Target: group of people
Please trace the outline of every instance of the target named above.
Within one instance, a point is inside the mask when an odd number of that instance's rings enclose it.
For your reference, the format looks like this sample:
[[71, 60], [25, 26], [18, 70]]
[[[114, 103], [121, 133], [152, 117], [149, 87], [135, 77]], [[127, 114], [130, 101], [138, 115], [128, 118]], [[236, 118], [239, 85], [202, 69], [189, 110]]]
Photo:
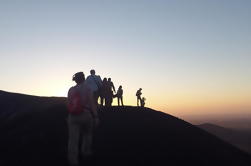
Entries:
[[136, 94], [137, 98], [137, 106], [139, 106], [139, 103], [141, 107], [144, 107], [145, 106], [145, 102], [146, 98], [145, 97], [141, 97], [142, 94], [141, 90], [142, 92], [142, 88], [139, 88], [141, 89], [137, 90]]
[[[94, 100], [98, 106], [99, 97], [100, 99], [100, 105], [103, 106], [111, 106], [113, 102], [113, 98], [117, 98], [118, 102], [118, 106], [124, 106], [123, 101], [123, 90], [121, 84], [119, 87], [116, 93], [115, 87], [112, 81], [111, 82], [111, 78], [104, 78], [102, 81], [100, 75], [96, 75], [95, 70], [91, 70], [89, 75], [86, 80], [86, 84], [90, 87], [94, 95]], [[137, 106], [145, 107], [145, 97], [141, 97], [142, 93], [142, 88], [141, 88], [136, 92], [137, 100]]]
[[123, 106], [123, 90], [121, 84], [119, 87], [116, 93], [115, 87], [112, 81], [111, 82], [111, 78], [104, 78], [102, 81], [100, 75], [96, 75], [95, 70], [91, 70], [90, 73], [91, 75], [87, 77], [86, 82], [86, 83], [91, 89], [94, 95], [94, 99], [97, 105], [98, 105], [98, 101], [100, 97], [100, 105], [103, 106], [111, 106], [113, 101], [113, 98], [117, 97], [118, 99], [118, 106], [120, 106], [120, 101], [122, 106]]
[[[102, 82], [101, 77], [95, 74], [95, 70], [91, 70], [89, 75], [85, 80], [85, 76], [83, 72], [79, 72], [73, 75], [72, 80], [76, 82], [76, 85], [70, 88], [68, 92], [68, 109], [69, 115], [67, 119], [68, 125], [69, 134], [68, 147], [68, 160], [70, 165], [75, 166], [79, 165], [79, 154], [81, 154], [83, 158], [87, 158], [93, 154], [92, 150], [93, 132], [95, 128], [99, 123], [99, 118], [97, 113], [98, 103], [99, 97], [101, 106], [111, 106], [114, 97], [118, 97], [118, 104], [120, 107], [120, 101], [123, 107], [123, 90], [121, 84], [116, 92], [114, 85], [110, 78], [104, 78]], [[139, 106], [139, 102], [143, 108], [145, 104], [145, 97], [141, 98], [142, 93], [141, 88], [136, 92], [137, 100], [137, 106]], [[79, 145], [82, 147], [79, 150]], [[78, 151], [81, 150], [81, 153]]]

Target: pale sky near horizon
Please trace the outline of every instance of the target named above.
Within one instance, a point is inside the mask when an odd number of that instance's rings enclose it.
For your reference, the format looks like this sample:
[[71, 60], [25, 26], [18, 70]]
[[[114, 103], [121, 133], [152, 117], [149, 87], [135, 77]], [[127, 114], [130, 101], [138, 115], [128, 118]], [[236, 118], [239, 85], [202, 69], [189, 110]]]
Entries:
[[[251, 113], [251, 0], [128, 0], [7, 0], [0, 0], [0, 89], [9, 91], [42, 96], [66, 96], [69, 87], [75, 84], [70, 79], [75, 72], [82, 71], [89, 76], [89, 69], [94, 69], [102, 77], [111, 77], [117, 89], [119, 85], [123, 85], [125, 105], [136, 105], [135, 91], [141, 87], [147, 106], [156, 109], [178, 116], [192, 115], [225, 114], [242, 114]], [[115, 105], [118, 100], [114, 100]]]

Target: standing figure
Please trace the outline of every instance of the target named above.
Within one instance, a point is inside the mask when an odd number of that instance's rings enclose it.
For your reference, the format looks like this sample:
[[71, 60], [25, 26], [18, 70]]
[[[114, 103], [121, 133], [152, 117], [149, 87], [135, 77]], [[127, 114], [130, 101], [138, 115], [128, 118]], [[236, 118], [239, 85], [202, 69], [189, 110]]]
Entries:
[[118, 86], [120, 87], [118, 88], [116, 96], [118, 100], [118, 106], [120, 106], [120, 102], [121, 100], [121, 105], [124, 106], [123, 103], [123, 91], [122, 86]]
[[116, 92], [113, 82], [112, 83], [111, 78], [108, 78], [107, 87], [108, 85], [108, 90], [107, 94], [106, 103], [105, 105], [107, 106], [111, 106], [113, 101], [113, 92], [115, 92], [116, 94]]
[[76, 82], [76, 86], [70, 87], [68, 94], [68, 113], [69, 111], [68, 120], [68, 129], [69, 133], [68, 144], [68, 160], [70, 165], [79, 165], [79, 147], [81, 144], [81, 156], [85, 158], [86, 157], [92, 155], [92, 146], [93, 132], [94, 128], [98, 123], [98, 115], [96, 110], [96, 106], [93, 98], [93, 94], [91, 89], [85, 84], [85, 77], [83, 72], [79, 72], [74, 75], [72, 80]]
[[90, 72], [91, 75], [88, 76], [85, 82], [87, 82], [85, 83], [89, 86], [93, 93], [94, 100], [96, 105], [98, 105], [98, 99], [100, 95], [102, 86], [102, 81], [100, 76], [99, 75], [95, 75], [95, 70], [92, 69]]
[[140, 102], [141, 103], [142, 98], [141, 100], [142, 91], [141, 93], [142, 89], [141, 87], [139, 90], [138, 89], [136, 93], [137, 99], [137, 105], [138, 107]]
[[104, 78], [102, 82], [101, 94], [100, 97], [101, 101], [101, 105], [102, 107], [105, 103], [107, 99], [108, 90], [109, 90], [107, 78]]
[[145, 106], [145, 102], [146, 98], [144, 96], [141, 100], [141, 107], [144, 107]]

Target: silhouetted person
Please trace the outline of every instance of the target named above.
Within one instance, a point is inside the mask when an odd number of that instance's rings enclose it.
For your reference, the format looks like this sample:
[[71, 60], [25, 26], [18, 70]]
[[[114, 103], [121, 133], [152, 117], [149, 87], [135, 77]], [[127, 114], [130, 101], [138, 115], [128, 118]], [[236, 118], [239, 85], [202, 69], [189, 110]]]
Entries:
[[68, 111], [69, 109], [68, 122], [69, 137], [68, 144], [68, 160], [70, 165], [79, 165], [79, 147], [81, 143], [81, 155], [84, 157], [88, 156], [92, 154], [92, 140], [94, 127], [98, 124], [98, 117], [92, 91], [85, 83], [85, 77], [83, 72], [79, 72], [74, 75], [72, 80], [76, 82], [76, 86], [70, 87], [68, 94]]
[[141, 100], [141, 107], [144, 107], [145, 106], [145, 102], [146, 98], [144, 96]]
[[116, 94], [116, 92], [113, 82], [112, 83], [111, 78], [108, 78], [107, 86], [108, 86], [107, 98], [105, 99], [107, 99], [106, 102], [106, 106], [111, 106], [113, 101], [113, 90]]
[[137, 105], [138, 107], [140, 102], [141, 103], [142, 98], [141, 100], [142, 91], [141, 93], [142, 89], [141, 87], [139, 90], [138, 89], [136, 93], [137, 99]]
[[[102, 82], [101, 94], [100, 97], [101, 101], [101, 105], [102, 107], [107, 101], [107, 96], [109, 92], [108, 93], [109, 90], [107, 78], [104, 78]], [[105, 100], [105, 103], [104, 102]]]
[[120, 106], [120, 102], [121, 100], [121, 105], [124, 106], [123, 103], [123, 91], [122, 86], [118, 86], [120, 87], [118, 88], [116, 96], [118, 100], [118, 106]]
[[102, 86], [102, 81], [100, 76], [99, 75], [95, 75], [95, 70], [92, 69], [90, 72], [91, 75], [88, 76], [86, 80], [86, 84], [89, 86], [93, 93], [94, 100], [96, 104], [97, 106], [98, 104], [98, 99], [100, 95]]

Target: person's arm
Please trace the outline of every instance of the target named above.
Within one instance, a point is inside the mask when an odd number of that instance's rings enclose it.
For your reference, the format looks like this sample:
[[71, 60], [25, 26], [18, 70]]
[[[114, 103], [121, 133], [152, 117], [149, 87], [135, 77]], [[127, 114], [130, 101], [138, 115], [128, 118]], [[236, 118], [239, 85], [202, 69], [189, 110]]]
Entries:
[[103, 84], [102, 80], [100, 76], [98, 76], [98, 81], [100, 85], [101, 88], [103, 85]]
[[112, 82], [112, 87], [115, 93], [116, 93], [116, 90], [114, 84]]
[[68, 94], [67, 102], [68, 110], [70, 113], [74, 113], [74, 112], [79, 110], [80, 109], [81, 109], [80, 99], [80, 95], [77, 93], [76, 89], [72, 87], [69, 91]]

